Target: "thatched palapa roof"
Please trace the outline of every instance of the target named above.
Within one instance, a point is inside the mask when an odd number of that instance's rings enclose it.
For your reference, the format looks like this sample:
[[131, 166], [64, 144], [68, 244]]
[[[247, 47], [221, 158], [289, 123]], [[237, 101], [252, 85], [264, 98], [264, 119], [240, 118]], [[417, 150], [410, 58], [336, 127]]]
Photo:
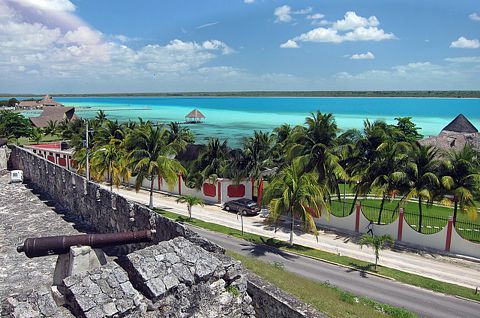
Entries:
[[463, 114], [459, 114], [456, 118], [449, 123], [442, 131], [449, 131], [461, 133], [477, 133], [478, 131], [477, 129]]
[[33, 125], [39, 128], [42, 128], [48, 126], [48, 122], [50, 121], [59, 123], [65, 120], [77, 120], [78, 116], [75, 113], [75, 107], [52, 106], [50, 107], [43, 108], [42, 114], [38, 117], [31, 117], [29, 118]]
[[190, 112], [190, 113], [185, 116], [185, 118], [192, 119], [203, 119], [207, 118], [197, 109], [195, 109]]
[[420, 140], [420, 144], [434, 146], [437, 148], [447, 150], [461, 150], [468, 144], [480, 150], [480, 134], [475, 126], [462, 114], [460, 114], [443, 129], [438, 136], [434, 136]]

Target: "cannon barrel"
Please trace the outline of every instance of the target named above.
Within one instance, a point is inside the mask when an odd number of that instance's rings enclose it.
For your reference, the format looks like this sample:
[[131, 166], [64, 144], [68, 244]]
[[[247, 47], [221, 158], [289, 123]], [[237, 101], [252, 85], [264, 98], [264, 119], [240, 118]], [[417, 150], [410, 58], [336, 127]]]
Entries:
[[17, 252], [21, 253], [24, 252], [26, 256], [30, 258], [43, 256], [64, 254], [69, 252], [70, 247], [79, 245], [88, 246], [95, 248], [135, 243], [148, 242], [152, 240], [153, 233], [155, 233], [155, 230], [144, 230], [142, 231], [124, 232], [101, 234], [91, 234], [54, 236], [48, 237], [27, 238], [22, 245], [17, 247]]

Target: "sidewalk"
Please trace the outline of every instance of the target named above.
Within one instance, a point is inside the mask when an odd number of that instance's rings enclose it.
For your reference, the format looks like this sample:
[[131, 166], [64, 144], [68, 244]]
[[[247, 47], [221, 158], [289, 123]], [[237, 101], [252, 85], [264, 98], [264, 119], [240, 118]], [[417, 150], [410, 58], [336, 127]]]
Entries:
[[[480, 285], [480, 265], [475, 262], [426, 252], [399, 250], [401, 251], [383, 250], [380, 255], [379, 264], [384, 266], [419, 275], [471, 288], [475, 288]], [[359, 245], [352, 242], [350, 237], [335, 234], [328, 231], [319, 230], [318, 243], [313, 234], [301, 233], [294, 233], [294, 243], [374, 263], [373, 251], [367, 247], [361, 249]], [[224, 211], [219, 207], [214, 205], [206, 205], [202, 207], [196, 206], [192, 208], [192, 217], [208, 222], [214, 223], [237, 229], [241, 229], [240, 221], [235, 214]], [[275, 234], [270, 227], [264, 225], [262, 217], [257, 216], [253, 217], [244, 217], [244, 231], [285, 241], [289, 240], [289, 233], [287, 229], [279, 229]], [[176, 197], [154, 192], [154, 207], [188, 216], [186, 204], [176, 204]], [[114, 188], [114, 192], [139, 203], [148, 204], [149, 200], [149, 192], [141, 189], [137, 194], [134, 190], [120, 189]], [[103, 188], [110, 188], [102, 184]]]

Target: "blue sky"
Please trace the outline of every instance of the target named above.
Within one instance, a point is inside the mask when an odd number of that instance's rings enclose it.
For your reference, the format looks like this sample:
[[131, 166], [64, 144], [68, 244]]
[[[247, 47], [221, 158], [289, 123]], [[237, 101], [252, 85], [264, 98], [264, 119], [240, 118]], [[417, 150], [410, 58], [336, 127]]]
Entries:
[[0, 73], [0, 91], [7, 93], [60, 93], [203, 91], [278, 90], [329, 90], [480, 89], [480, 5], [479, 1], [385, 0], [327, 0], [297, 1], [255, 0], [128, 1], [114, 0], [0, 0]]

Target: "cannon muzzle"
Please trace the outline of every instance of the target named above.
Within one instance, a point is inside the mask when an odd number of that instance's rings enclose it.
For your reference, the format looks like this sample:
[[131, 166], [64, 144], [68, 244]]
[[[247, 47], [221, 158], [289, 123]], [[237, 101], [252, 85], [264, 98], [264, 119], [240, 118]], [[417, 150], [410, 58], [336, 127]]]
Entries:
[[24, 242], [23, 245], [17, 246], [17, 252], [21, 253], [24, 252], [26, 256], [30, 258], [43, 256], [64, 254], [69, 252], [70, 247], [79, 245], [84, 246], [89, 246], [93, 248], [102, 248], [108, 246], [112, 246], [135, 243], [148, 242], [152, 240], [153, 233], [155, 233], [155, 230], [144, 230], [142, 231], [124, 232], [100, 234], [87, 234], [67, 236], [58, 236], [31, 238], [27, 238]]

